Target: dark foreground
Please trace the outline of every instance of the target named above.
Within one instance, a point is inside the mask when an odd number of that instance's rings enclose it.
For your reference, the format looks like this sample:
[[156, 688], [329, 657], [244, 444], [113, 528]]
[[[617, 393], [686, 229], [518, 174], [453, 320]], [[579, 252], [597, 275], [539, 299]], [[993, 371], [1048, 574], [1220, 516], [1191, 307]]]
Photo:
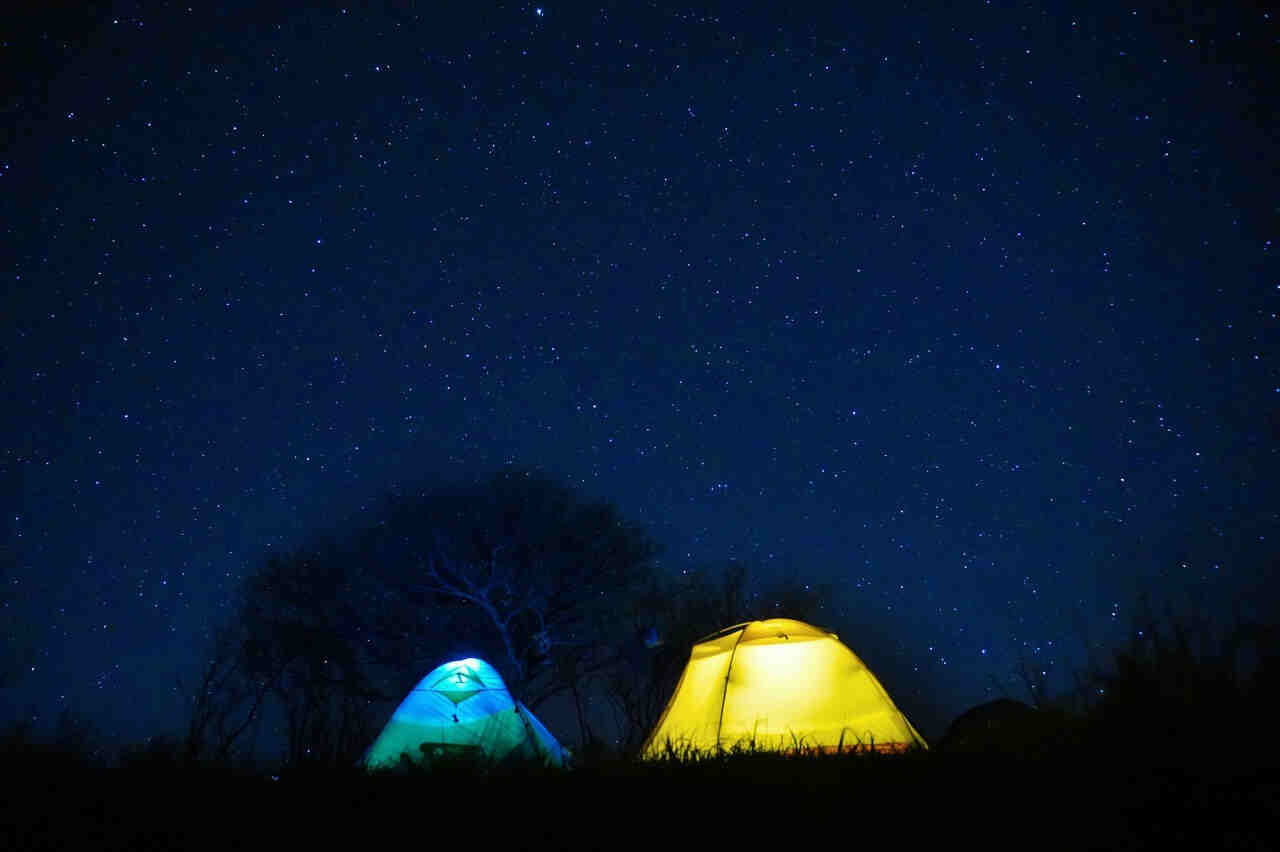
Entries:
[[852, 849], [891, 842], [894, 848], [984, 847], [1120, 849], [1275, 849], [1280, 797], [1280, 771], [1257, 753], [1232, 759], [1107, 759], [1085, 753], [1032, 759], [1005, 756], [923, 754], [788, 758], [762, 754], [703, 762], [648, 765], [618, 762], [563, 772], [511, 768], [480, 773], [470, 768], [392, 777], [318, 771], [277, 777], [206, 769], [136, 770], [10, 766], [0, 809], [0, 849], [164, 849], [289, 848], [537, 849], [688, 848], [695, 844], [760, 848], [817, 844]]

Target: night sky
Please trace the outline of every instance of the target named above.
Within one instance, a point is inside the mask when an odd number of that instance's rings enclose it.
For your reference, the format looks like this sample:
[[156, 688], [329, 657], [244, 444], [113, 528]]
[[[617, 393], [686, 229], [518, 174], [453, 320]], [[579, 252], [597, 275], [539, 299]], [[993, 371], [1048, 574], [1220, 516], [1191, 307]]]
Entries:
[[366, 522], [380, 493], [489, 474], [509, 463], [539, 469], [619, 508], [665, 546], [660, 568], [671, 573], [736, 556], [756, 565], [756, 577], [833, 583], [826, 623], [869, 662], [927, 738], [957, 712], [1010, 688], [1020, 656], [1065, 675], [1086, 647], [1122, 637], [1141, 594], [1228, 620], [1272, 601], [1277, 530], [1277, 224], [1276, 17], [1249, 4], [1213, 13], [1101, 2], [908, 4], [493, 4], [482, 1], [315, 8], [194, 2], [90, 4], [5, 23], [0, 198], [3, 205], [3, 475], [6, 621], [27, 631], [36, 653], [22, 680], [0, 694], [6, 717], [74, 709], [115, 738], [134, 739], [179, 725], [178, 676], [190, 677], [245, 572], [321, 532]]

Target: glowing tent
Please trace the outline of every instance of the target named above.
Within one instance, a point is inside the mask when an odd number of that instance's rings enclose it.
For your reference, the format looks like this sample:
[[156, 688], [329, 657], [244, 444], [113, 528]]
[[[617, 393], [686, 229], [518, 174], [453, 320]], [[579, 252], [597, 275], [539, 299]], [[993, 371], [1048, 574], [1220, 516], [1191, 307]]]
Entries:
[[834, 634], [792, 619], [771, 619], [735, 625], [705, 638], [694, 645], [690, 659], [665, 710], [642, 748], [642, 757], [655, 758], [669, 754], [703, 754], [737, 746], [767, 750], [872, 748], [897, 752], [913, 745], [927, 747], [922, 737], [898, 709], [875, 676]]
[[511, 759], [541, 760], [556, 766], [565, 765], [566, 753], [552, 735], [524, 705], [514, 700], [497, 671], [488, 663], [473, 657], [443, 664], [426, 675], [400, 704], [379, 736], [365, 754], [364, 765], [369, 768], [387, 768], [399, 766], [403, 756], [416, 763], [427, 763], [442, 756], [469, 757], [497, 762]]

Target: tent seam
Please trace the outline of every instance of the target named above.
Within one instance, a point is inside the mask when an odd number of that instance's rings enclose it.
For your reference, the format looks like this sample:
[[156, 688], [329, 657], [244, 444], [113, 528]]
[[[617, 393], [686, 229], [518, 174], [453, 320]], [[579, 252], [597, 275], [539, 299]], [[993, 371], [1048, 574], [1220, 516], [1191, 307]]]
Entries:
[[727, 698], [727, 688], [732, 672], [737, 648], [741, 642], [746, 630], [746, 626], [744, 625], [734, 645], [726, 671], [723, 688], [721, 705], [716, 730], [716, 750], [718, 754], [721, 750], [721, 742], [723, 718], [724, 709]]

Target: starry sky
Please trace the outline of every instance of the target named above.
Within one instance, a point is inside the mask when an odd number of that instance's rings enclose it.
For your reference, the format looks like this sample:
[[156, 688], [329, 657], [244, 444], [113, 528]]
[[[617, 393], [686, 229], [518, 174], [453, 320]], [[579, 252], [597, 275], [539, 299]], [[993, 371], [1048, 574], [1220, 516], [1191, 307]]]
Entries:
[[212, 4], [192, 2], [87, 4], [12, 21], [3, 37], [3, 351], [4, 615], [32, 638], [33, 664], [0, 698], [6, 716], [78, 711], [115, 738], [138, 738], [178, 724], [177, 677], [190, 676], [246, 571], [322, 531], [362, 522], [382, 492], [528, 465], [615, 503], [666, 548], [659, 568], [673, 573], [734, 556], [753, 563], [757, 575], [833, 584], [827, 618], [929, 737], [958, 712], [1008, 687], [1019, 658], [1065, 673], [1087, 645], [1123, 636], [1141, 594], [1225, 618], [1275, 599], [1277, 431], [1276, 90], [1265, 69], [1276, 48], [1276, 15], [1251, 4], [1216, 13], [1171, 3], [742, 4], [584, 3]]

